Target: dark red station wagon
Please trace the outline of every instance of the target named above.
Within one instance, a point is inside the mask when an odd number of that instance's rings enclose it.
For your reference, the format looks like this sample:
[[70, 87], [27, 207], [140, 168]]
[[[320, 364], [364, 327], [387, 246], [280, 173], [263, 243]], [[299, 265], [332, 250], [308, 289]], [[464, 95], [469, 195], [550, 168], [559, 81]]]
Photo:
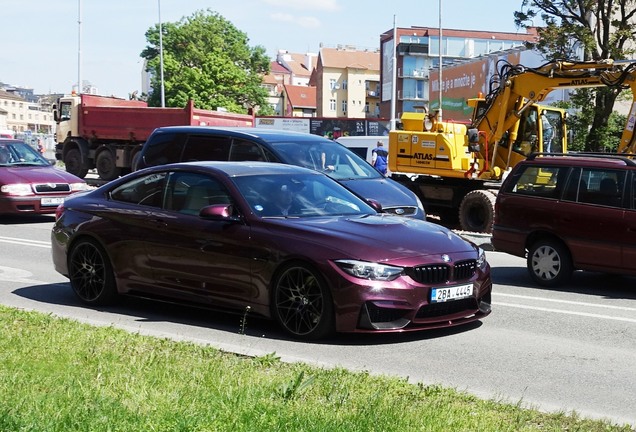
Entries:
[[539, 284], [545, 286], [555, 286], [566, 282], [574, 270], [585, 270], [632, 275], [636, 275], [636, 161], [630, 158], [635, 155], [622, 155], [570, 153], [556, 156], [533, 155], [515, 167], [503, 184], [496, 202], [492, 241], [495, 250], [527, 258], [527, 268], [532, 278]]
[[65, 198], [75, 192], [90, 189], [84, 180], [55, 167], [31, 146], [20, 140], [8, 139], [0, 139], [0, 215], [17, 214], [50, 214], [55, 213], [57, 206], [64, 202]]

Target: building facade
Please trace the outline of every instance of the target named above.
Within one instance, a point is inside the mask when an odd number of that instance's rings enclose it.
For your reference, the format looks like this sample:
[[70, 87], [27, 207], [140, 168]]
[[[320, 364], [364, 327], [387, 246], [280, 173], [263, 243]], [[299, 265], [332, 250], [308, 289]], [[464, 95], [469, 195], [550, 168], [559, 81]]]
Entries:
[[312, 81], [317, 89], [317, 117], [354, 118], [378, 118], [380, 113], [380, 52], [376, 50], [358, 50], [354, 47], [344, 46], [333, 48], [321, 47], [316, 68]]
[[55, 129], [55, 124], [50, 107], [49, 99], [45, 98], [41, 98], [36, 102], [29, 102], [21, 96], [12, 91], [0, 90], [0, 128], [11, 131], [16, 135], [27, 133], [38, 134], [53, 134]]
[[431, 71], [439, 69], [441, 57], [442, 67], [470, 59], [523, 46], [525, 42], [536, 42], [538, 36], [535, 29], [529, 29], [527, 33], [513, 33], [442, 29], [440, 42], [440, 28], [413, 27], [391, 29], [381, 35], [380, 42], [381, 72], [380, 77], [381, 82], [380, 117], [391, 118], [393, 106], [395, 110], [395, 118], [399, 119], [403, 112], [415, 112], [426, 109], [432, 112], [439, 108], [439, 100], [430, 98], [430, 89], [445, 85], [442, 71], [442, 83], [430, 79]]

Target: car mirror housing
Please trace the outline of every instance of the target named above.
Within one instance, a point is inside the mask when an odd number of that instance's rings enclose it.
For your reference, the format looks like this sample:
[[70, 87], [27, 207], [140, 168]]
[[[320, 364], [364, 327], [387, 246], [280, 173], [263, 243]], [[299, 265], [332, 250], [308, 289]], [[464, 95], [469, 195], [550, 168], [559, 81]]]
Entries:
[[367, 201], [378, 213], [382, 213], [383, 211], [383, 209], [381, 203], [376, 200], [372, 199], [367, 199]]
[[219, 204], [203, 207], [200, 211], [199, 216], [205, 219], [212, 220], [219, 220], [231, 222], [239, 222], [240, 218], [234, 214], [234, 206], [226, 204]]

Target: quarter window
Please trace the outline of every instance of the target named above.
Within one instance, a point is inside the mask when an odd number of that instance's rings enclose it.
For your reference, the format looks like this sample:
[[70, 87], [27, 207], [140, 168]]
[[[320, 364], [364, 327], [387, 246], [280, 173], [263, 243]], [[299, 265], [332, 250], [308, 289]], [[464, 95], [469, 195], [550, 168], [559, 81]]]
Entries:
[[561, 187], [559, 179], [563, 178], [563, 169], [556, 167], [547, 167], [529, 166], [521, 172], [517, 181], [513, 185], [510, 192], [518, 194], [545, 197], [554, 198], [558, 198], [559, 192]]
[[110, 197], [113, 200], [133, 204], [162, 208], [164, 179], [166, 178], [166, 173], [154, 173], [149, 175], [143, 176], [121, 185], [112, 191], [111, 190]]

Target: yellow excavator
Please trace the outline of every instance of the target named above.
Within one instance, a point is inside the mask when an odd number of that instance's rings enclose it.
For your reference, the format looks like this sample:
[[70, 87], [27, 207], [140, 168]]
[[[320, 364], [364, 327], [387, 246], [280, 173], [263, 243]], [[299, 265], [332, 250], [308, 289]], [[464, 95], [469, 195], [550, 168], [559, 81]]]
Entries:
[[468, 103], [474, 108], [471, 125], [439, 120], [436, 113], [404, 113], [401, 119], [402, 127], [389, 132], [389, 167], [393, 178], [408, 186], [421, 197], [428, 211], [434, 210], [443, 217], [456, 215], [463, 230], [477, 232], [491, 232], [494, 215], [494, 203], [499, 186], [512, 167], [532, 153], [567, 153], [567, 132], [565, 124], [566, 112], [558, 108], [541, 104], [552, 90], [607, 86], [630, 88], [635, 98], [618, 149], [619, 153], [633, 153], [636, 148], [634, 133], [636, 118], [636, 63], [608, 61], [596, 62], [553, 61], [536, 68], [531, 68], [504, 62], [494, 79], [491, 92], [483, 99], [471, 99]]

